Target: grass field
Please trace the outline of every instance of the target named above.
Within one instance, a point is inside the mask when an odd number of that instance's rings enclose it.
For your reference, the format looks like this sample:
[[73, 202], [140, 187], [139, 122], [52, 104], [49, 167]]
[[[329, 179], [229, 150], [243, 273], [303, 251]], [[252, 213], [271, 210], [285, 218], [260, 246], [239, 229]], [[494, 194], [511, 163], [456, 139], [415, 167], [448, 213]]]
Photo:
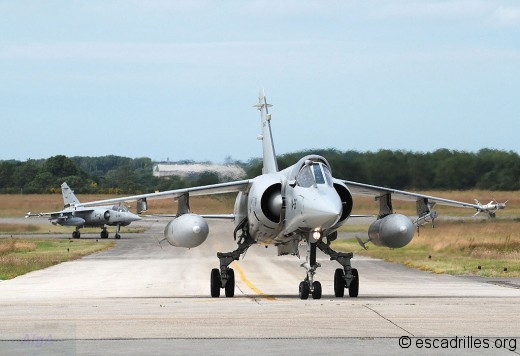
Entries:
[[[368, 244], [368, 250], [363, 250], [355, 240], [339, 240], [333, 243], [333, 248], [354, 253], [383, 259], [387, 261], [400, 263], [415, 268], [436, 273], [444, 273], [462, 275], [471, 275], [509, 277], [520, 277], [520, 219], [503, 219], [489, 220], [471, 220], [439, 221], [434, 229], [429, 226], [422, 227], [418, 236], [417, 232], [411, 243], [402, 249], [391, 249]], [[368, 227], [358, 226], [353, 232], [365, 240]]]
[[[72, 234], [75, 228], [71, 227], [59, 226], [53, 225], [49, 222], [42, 223], [32, 224], [0, 223], [0, 235], [12, 235], [55, 234]], [[146, 231], [142, 228], [135, 228], [130, 226], [128, 227], [121, 227], [121, 234], [134, 233], [140, 233]], [[101, 232], [101, 228], [81, 228], [81, 234], [87, 234], [91, 233], [98, 234]], [[107, 231], [112, 235], [115, 234], [116, 227], [107, 227]], [[46, 219], [39, 219], [44, 221]]]
[[106, 249], [114, 245], [113, 241], [72, 240], [64, 239], [30, 239], [8, 238], [0, 238], [0, 280], [10, 279], [15, 277], [32, 271], [41, 269], [67, 261], [74, 260], [98, 251]]
[[[471, 190], [467, 191], [421, 191], [418, 193], [475, 204], [474, 199], [478, 199], [482, 204], [486, 204], [493, 200], [500, 202], [508, 201], [507, 205], [507, 209], [499, 212], [500, 217], [520, 217], [520, 192], [514, 191], [492, 191]], [[377, 213], [379, 205], [372, 197], [354, 196], [354, 203], [353, 214], [372, 214]], [[475, 210], [455, 207], [438, 205], [433, 208], [438, 211], [440, 215], [459, 216], [471, 216]], [[393, 200], [392, 204], [395, 212], [411, 216], [416, 215], [415, 206], [414, 202], [405, 202]]]
[[[45, 212], [60, 211], [63, 207], [63, 200], [61, 194], [35, 194], [33, 195], [0, 195], [0, 217], [23, 217], [28, 212], [36, 213]], [[220, 212], [228, 213], [232, 212], [234, 204], [234, 195], [225, 195], [209, 197], [190, 197], [190, 203], [191, 209], [195, 212], [202, 214]], [[177, 210], [177, 202], [173, 199], [157, 199], [149, 201], [149, 209], [148, 214], [175, 214]], [[78, 199], [83, 202], [114, 198], [118, 196], [102, 195], [78, 195]], [[135, 212], [136, 207], [135, 202], [128, 204], [130, 210]]]

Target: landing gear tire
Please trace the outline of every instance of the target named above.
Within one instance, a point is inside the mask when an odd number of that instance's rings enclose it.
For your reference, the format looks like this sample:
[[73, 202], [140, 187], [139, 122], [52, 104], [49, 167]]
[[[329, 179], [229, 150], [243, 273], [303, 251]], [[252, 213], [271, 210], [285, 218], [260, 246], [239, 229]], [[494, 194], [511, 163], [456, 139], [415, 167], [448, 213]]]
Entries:
[[312, 298], [315, 299], [321, 299], [322, 294], [322, 290], [321, 283], [317, 281], [314, 281], [313, 283], [313, 287]]
[[334, 288], [335, 296], [338, 297], [344, 297], [345, 289], [344, 270], [340, 268], [339, 268], [335, 270], [334, 279]]
[[121, 237], [121, 235], [120, 234], [116, 234], [115, 237], [115, 239], [120, 239]]
[[211, 297], [216, 298], [220, 297], [221, 282], [220, 275], [220, 270], [216, 268], [213, 268], [211, 272], [211, 281], [210, 285], [211, 289]]
[[309, 285], [307, 281], [301, 281], [299, 287], [299, 293], [300, 299], [304, 300], [308, 299], [310, 291]]
[[109, 234], [107, 230], [102, 230], [100, 234], [101, 239], [105, 239], [108, 238]]
[[359, 292], [359, 275], [357, 269], [353, 269], [351, 270], [353, 277], [353, 279], [350, 284], [349, 289], [349, 296], [352, 297], [357, 297]]
[[79, 239], [81, 235], [79, 231], [73, 231], [72, 236], [72, 238], [77, 239]]
[[227, 270], [228, 276], [228, 278], [225, 287], [225, 296], [230, 298], [234, 296], [235, 290], [235, 281], [234, 270], [230, 268]]

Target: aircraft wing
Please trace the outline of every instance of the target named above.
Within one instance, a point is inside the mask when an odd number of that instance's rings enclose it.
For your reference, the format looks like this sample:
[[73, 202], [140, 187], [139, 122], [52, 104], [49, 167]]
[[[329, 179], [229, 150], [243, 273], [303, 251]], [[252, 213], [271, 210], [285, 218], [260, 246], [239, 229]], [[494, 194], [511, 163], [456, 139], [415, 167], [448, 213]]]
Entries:
[[93, 209], [85, 208], [79, 208], [81, 209], [58, 211], [52, 212], [48, 212], [34, 213], [28, 212], [25, 216], [26, 218], [33, 217], [37, 217], [50, 216], [50, 219], [66, 219], [71, 216], [74, 212], [88, 212], [93, 211]]
[[349, 189], [353, 195], [359, 195], [372, 196], [376, 197], [383, 196], [387, 194], [391, 194], [392, 199], [415, 202], [420, 201], [427, 201], [430, 203], [434, 203], [442, 205], [446, 205], [459, 207], [472, 208], [477, 210], [481, 210], [482, 206], [475, 204], [457, 201], [436, 197], [405, 191], [388, 188], [349, 181], [341, 180]]
[[92, 206], [134, 201], [145, 199], [177, 198], [184, 195], [199, 196], [219, 194], [239, 192], [248, 192], [251, 180], [243, 180], [241, 181], [229, 182], [210, 185], [179, 189], [167, 191], [130, 196], [96, 201], [82, 203], [75, 205], [78, 207]]

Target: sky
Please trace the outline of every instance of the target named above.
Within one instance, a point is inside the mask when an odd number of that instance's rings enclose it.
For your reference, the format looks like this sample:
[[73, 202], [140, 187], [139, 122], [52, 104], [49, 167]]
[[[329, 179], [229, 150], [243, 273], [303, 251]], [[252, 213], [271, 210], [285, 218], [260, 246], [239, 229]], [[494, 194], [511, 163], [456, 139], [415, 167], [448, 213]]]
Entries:
[[21, 160], [47, 158], [56, 155], [149, 157], [157, 161], [191, 160], [221, 162], [231, 159], [244, 161], [261, 155], [259, 112], [253, 108], [263, 87], [271, 108], [273, 136], [278, 155], [306, 149], [335, 148], [341, 150], [375, 151], [382, 149], [428, 152], [441, 148], [470, 151], [489, 148], [519, 152], [520, 116], [520, 5], [518, 1], [451, 0], [335, 1], [329, 0], [173, 1], [159, 0], [95, 1], [46, 1], [0, 0], [0, 158]]

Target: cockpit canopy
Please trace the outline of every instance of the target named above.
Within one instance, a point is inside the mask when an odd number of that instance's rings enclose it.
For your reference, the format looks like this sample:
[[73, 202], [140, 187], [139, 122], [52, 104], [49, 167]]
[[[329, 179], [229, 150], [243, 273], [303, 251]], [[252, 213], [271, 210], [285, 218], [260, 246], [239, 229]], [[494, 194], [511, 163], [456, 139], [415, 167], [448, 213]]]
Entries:
[[123, 212], [127, 212], [129, 211], [128, 208], [123, 205], [115, 205], [114, 206], [113, 205], [111, 209], [112, 211]]
[[313, 162], [308, 159], [300, 170], [296, 178], [297, 184], [302, 187], [307, 188], [314, 186], [326, 184], [331, 187], [333, 186], [333, 179], [330, 170], [326, 165], [321, 162]]

